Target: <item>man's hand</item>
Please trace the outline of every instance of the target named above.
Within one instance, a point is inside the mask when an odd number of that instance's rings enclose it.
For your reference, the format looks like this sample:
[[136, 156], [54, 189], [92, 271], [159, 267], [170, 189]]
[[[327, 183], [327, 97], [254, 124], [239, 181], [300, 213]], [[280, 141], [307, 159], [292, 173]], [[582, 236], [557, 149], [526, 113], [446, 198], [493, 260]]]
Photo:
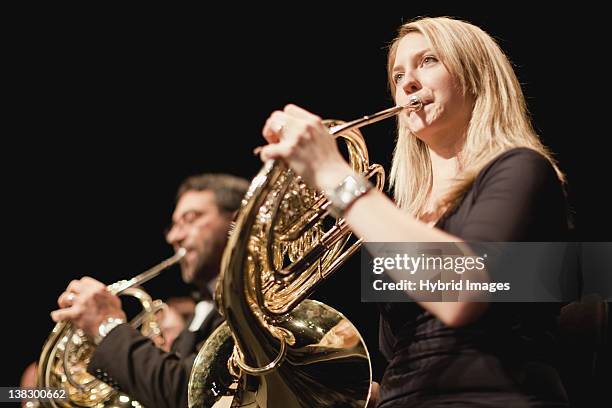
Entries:
[[379, 384], [378, 383], [373, 381], [371, 387], [371, 394], [370, 399], [368, 403], [365, 408], [374, 408], [377, 406], [378, 398]]
[[121, 302], [118, 296], [112, 295], [107, 289], [106, 285], [90, 277], [84, 277], [79, 280], [73, 280], [58, 299], [58, 304], [61, 309], [51, 312], [52, 319], [56, 322], [67, 320], [71, 321], [76, 327], [82, 329], [88, 336], [95, 337], [98, 335], [98, 328], [101, 323], [109, 318], [120, 318], [126, 320], [126, 316], [121, 307]]

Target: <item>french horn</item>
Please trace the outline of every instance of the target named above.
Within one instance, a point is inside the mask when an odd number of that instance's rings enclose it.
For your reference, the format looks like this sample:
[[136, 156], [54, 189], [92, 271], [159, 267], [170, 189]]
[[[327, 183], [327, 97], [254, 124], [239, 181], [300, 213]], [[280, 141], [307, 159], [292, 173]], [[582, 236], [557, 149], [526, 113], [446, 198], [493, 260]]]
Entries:
[[[55, 326], [45, 343], [38, 362], [38, 387], [58, 389], [65, 391], [65, 399], [40, 400], [40, 404], [45, 407], [53, 408], [76, 407], [142, 407], [139, 403], [126, 394], [116, 391], [113, 387], [96, 378], [87, 372], [87, 366], [95, 349], [94, 343], [85, 334], [82, 330], [76, 328], [69, 322], [59, 322]], [[131, 279], [120, 281], [108, 286], [107, 290], [116, 295], [134, 296], [141, 303], [142, 311], [129, 322], [134, 327], [140, 327], [140, 331], [144, 336], [151, 337], [160, 336], [160, 331], [155, 314], [164, 306], [160, 300], [154, 300], [142, 289], [138, 286], [157, 276], [165, 269], [177, 263], [184, 257], [186, 250], [181, 247], [174, 255], [155, 266]]]
[[[369, 355], [363, 339], [352, 323], [338, 311], [322, 303], [307, 298], [322, 281], [340, 267], [361, 246], [361, 239], [351, 244], [349, 227], [343, 219], [329, 221], [329, 203], [321, 192], [311, 189], [281, 161], [268, 161], [253, 180], [244, 199], [222, 260], [221, 273], [215, 296], [218, 308], [226, 320], [209, 338], [199, 352], [192, 370], [189, 385], [189, 406], [200, 408], [241, 407], [266, 408], [365, 407], [370, 397], [372, 376]], [[366, 146], [359, 128], [398, 114], [406, 109], [416, 111], [423, 108], [421, 100], [413, 96], [408, 106], [398, 106], [346, 123], [338, 121], [325, 121], [332, 135], [339, 136], [345, 140], [352, 169], [373, 180], [379, 191], [384, 187], [384, 169], [378, 164], [370, 165]]]

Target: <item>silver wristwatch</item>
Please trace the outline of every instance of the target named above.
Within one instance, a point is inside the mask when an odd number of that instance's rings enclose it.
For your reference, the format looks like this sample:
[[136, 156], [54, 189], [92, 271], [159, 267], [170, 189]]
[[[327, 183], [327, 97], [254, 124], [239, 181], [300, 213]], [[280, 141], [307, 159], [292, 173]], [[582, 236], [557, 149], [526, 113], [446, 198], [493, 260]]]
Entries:
[[97, 345], [107, 336], [109, 332], [117, 326], [126, 322], [121, 318], [110, 317], [104, 321], [99, 325], [98, 329], [98, 333], [94, 339], [94, 343]]
[[364, 177], [355, 173], [348, 176], [334, 189], [325, 193], [326, 197], [330, 200], [331, 204], [329, 210], [332, 215], [337, 218], [341, 218], [349, 207], [360, 197], [369, 191], [374, 186]]

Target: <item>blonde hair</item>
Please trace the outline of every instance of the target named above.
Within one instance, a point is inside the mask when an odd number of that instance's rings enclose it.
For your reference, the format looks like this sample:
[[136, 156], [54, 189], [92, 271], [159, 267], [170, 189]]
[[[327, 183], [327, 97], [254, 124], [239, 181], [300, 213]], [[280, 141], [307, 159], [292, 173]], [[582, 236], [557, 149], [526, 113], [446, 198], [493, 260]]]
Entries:
[[[527, 147], [539, 152], [548, 159], [553, 166], [560, 180], [564, 182], [565, 178], [549, 151], [541, 142], [530, 121], [525, 100], [518, 80], [508, 59], [494, 40], [480, 28], [466, 22], [445, 17], [419, 19], [400, 26], [397, 38], [390, 45], [388, 60], [388, 73], [391, 92], [395, 98], [395, 86], [392, 79], [392, 71], [399, 41], [409, 33], [418, 32], [427, 39], [446, 68], [451, 73], [461, 91], [473, 95], [474, 105], [470, 121], [468, 125], [464, 144], [458, 156], [460, 172], [453, 186], [440, 203], [438, 210], [445, 211], [455, 207], [470, 187], [478, 174], [489, 162], [502, 153], [515, 147]], [[390, 180], [396, 202], [400, 207], [418, 217], [423, 212], [432, 183], [432, 171], [430, 155], [427, 145], [404, 127], [398, 125], [398, 138], [393, 157]]]

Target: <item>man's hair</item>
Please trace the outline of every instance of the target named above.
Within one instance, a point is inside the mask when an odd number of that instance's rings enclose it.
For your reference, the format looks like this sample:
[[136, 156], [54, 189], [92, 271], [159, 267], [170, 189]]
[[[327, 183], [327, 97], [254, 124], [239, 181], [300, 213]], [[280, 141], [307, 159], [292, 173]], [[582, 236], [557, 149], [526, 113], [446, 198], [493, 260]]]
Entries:
[[177, 202], [183, 194], [189, 191], [213, 191], [216, 203], [219, 209], [229, 212], [237, 211], [240, 208], [242, 200], [250, 184], [246, 179], [228, 174], [202, 174], [189, 177], [183, 181], [178, 190], [176, 198]]

